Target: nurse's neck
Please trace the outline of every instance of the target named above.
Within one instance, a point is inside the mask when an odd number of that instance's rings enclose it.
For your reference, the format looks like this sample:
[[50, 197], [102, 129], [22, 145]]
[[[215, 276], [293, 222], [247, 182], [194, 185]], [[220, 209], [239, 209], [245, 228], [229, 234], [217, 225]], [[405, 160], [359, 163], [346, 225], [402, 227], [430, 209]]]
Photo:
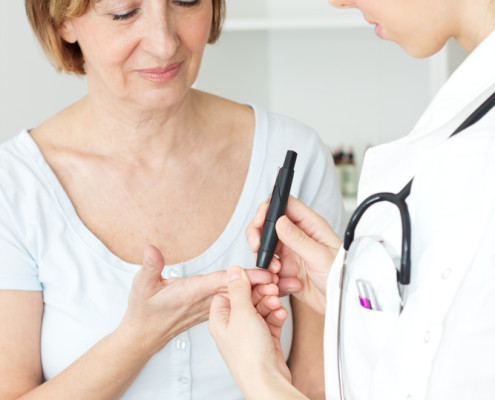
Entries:
[[457, 21], [453, 21], [453, 25], [456, 26], [454, 37], [465, 50], [470, 53], [488, 36], [495, 30], [495, 0], [460, 0], [456, 8]]

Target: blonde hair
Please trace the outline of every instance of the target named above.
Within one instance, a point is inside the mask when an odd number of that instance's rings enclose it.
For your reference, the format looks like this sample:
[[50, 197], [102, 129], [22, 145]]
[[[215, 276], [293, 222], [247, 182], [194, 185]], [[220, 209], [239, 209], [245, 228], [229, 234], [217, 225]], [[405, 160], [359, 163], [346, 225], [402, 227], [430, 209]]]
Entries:
[[[84, 14], [90, 5], [94, 4], [94, 0], [25, 0], [26, 13], [29, 21], [45, 53], [59, 71], [84, 75], [85, 71], [84, 64], [85, 64], [84, 57], [78, 43], [68, 43], [60, 36], [60, 28], [66, 18], [78, 17]], [[215, 43], [219, 38], [225, 14], [225, 0], [212, 0], [213, 10], [212, 23], [208, 43]]]

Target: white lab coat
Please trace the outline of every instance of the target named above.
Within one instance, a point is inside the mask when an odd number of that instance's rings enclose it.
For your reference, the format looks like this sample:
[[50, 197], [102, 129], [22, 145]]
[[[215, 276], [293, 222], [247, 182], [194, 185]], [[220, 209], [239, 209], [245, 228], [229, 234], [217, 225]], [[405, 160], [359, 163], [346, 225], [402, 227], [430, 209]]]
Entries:
[[[379, 251], [363, 244], [361, 263], [351, 270], [344, 337], [346, 356], [347, 399], [477, 399], [495, 399], [495, 313], [493, 309], [495, 297], [495, 108], [478, 123], [449, 140], [450, 134], [487, 98], [495, 91], [495, 31], [466, 60], [443, 87], [410, 134], [400, 140], [371, 149], [366, 153], [359, 190], [359, 201], [374, 193], [385, 191], [398, 192], [415, 176], [408, 202], [412, 224], [412, 266], [408, 300], [402, 313], [398, 314], [398, 298], [392, 264], [380, 259]], [[339, 283], [343, 254], [342, 249], [331, 270], [327, 288], [328, 301], [325, 336], [325, 368], [327, 399], [339, 399], [336, 342]], [[378, 204], [369, 209], [358, 226], [355, 237], [374, 234], [386, 239], [400, 253], [401, 236], [399, 215], [393, 205]], [[359, 305], [353, 280], [364, 276], [374, 287], [381, 311], [369, 311]], [[401, 100], [407, 108], [407, 96]]]

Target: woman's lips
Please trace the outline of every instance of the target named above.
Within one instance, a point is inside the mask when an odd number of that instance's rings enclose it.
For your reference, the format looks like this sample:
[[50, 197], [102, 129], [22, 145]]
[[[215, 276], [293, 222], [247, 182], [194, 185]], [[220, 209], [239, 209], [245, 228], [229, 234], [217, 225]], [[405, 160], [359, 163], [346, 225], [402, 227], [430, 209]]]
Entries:
[[172, 80], [177, 76], [181, 69], [183, 62], [179, 62], [177, 63], [171, 64], [165, 67], [157, 67], [149, 69], [142, 69], [137, 71], [142, 77], [148, 80], [153, 82], [160, 83], [168, 82]]

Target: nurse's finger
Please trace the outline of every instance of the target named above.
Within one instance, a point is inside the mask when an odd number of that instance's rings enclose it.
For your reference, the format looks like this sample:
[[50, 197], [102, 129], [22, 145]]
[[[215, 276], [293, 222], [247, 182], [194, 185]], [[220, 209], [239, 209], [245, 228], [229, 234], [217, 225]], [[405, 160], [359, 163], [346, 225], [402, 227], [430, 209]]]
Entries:
[[269, 326], [270, 330], [273, 333], [271, 334], [276, 333], [280, 331], [276, 328], [282, 328], [283, 325], [285, 321], [288, 317], [288, 311], [283, 307], [280, 308], [269, 313], [265, 318], [265, 320]]
[[269, 204], [268, 202], [263, 202], [258, 208], [256, 212], [255, 216], [246, 229], [245, 234], [246, 238], [251, 249], [254, 253], [258, 252], [261, 234]]
[[209, 331], [214, 337], [227, 327], [230, 315], [230, 302], [228, 298], [221, 294], [216, 294], [213, 298], [210, 308], [209, 323], [208, 321]]
[[278, 296], [279, 292], [278, 286], [274, 284], [267, 284], [265, 285], [257, 285], [252, 291], [252, 303], [256, 306], [264, 297], [269, 296]]
[[268, 267], [268, 271], [273, 272], [271, 273], [277, 274], [280, 272], [281, 268], [281, 262], [279, 258], [275, 257], [273, 257]]
[[324, 266], [328, 265], [329, 269], [333, 261], [329, 259], [329, 255], [328, 246], [320, 242], [315, 240], [298, 227], [287, 217], [287, 216], [283, 216], [277, 221], [276, 228], [279, 238], [284, 244], [305, 261], [309, 263]]
[[245, 270], [238, 266], [231, 266], [228, 270], [228, 279], [229, 277], [228, 291], [230, 300], [231, 312], [232, 316], [238, 313], [242, 313], [246, 311], [253, 310], [254, 308], [251, 295], [251, 285], [247, 274]]
[[310, 237], [318, 242], [331, 247], [338, 248], [341, 246], [342, 242], [338, 236], [325, 219], [311, 209], [302, 202], [290, 195], [286, 210], [286, 216], [296, 225]]
[[260, 315], [264, 318], [269, 314], [274, 311], [280, 309], [282, 306], [281, 302], [279, 297], [273, 296], [266, 296], [257, 304], [256, 309]]
[[302, 282], [297, 278], [293, 277], [281, 277], [279, 283], [278, 282], [279, 293], [279, 297], [283, 297], [292, 294], [294, 294], [302, 290], [303, 286]]

